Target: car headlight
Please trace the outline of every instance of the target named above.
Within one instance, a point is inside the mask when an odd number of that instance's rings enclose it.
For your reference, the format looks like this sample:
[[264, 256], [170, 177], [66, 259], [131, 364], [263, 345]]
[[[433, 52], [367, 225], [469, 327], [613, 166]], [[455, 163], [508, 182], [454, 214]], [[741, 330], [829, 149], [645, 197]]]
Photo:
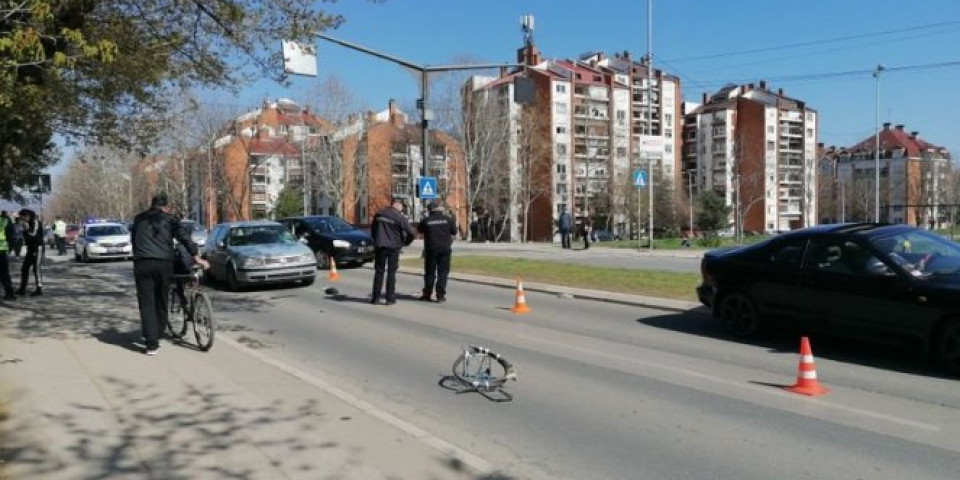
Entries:
[[304, 254], [300, 256], [300, 261], [305, 263], [308, 262], [314, 262], [315, 258], [313, 254]]
[[351, 246], [350, 242], [343, 240], [335, 239], [337, 240], [333, 240], [333, 246], [336, 248], [350, 248]]
[[248, 258], [242, 261], [242, 268], [249, 268], [262, 267], [265, 263], [263, 258]]

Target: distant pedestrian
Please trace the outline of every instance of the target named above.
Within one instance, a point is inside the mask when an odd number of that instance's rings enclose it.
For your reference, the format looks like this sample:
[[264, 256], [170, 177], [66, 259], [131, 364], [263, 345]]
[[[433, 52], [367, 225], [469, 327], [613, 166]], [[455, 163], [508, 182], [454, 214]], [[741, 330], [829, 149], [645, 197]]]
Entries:
[[53, 232], [55, 244], [58, 251], [58, 255], [62, 256], [66, 255], [66, 235], [67, 223], [58, 215], [53, 225]]
[[396, 303], [395, 288], [395, 281], [401, 247], [411, 244], [417, 233], [406, 217], [401, 213], [404, 209], [404, 204], [402, 198], [394, 197], [391, 201], [391, 206], [382, 208], [374, 217], [371, 227], [371, 233], [374, 241], [375, 251], [375, 272], [370, 304], [379, 304], [384, 285], [384, 277], [386, 273], [386, 281], [385, 304], [391, 305]]
[[18, 292], [21, 296], [26, 295], [27, 286], [29, 282], [30, 271], [33, 270], [35, 282], [35, 290], [29, 294], [33, 296], [42, 296], [42, 272], [41, 263], [45, 253], [44, 238], [44, 230], [40, 220], [34, 211], [28, 209], [24, 209], [19, 212], [20, 223], [23, 229], [24, 243], [27, 249], [21, 270], [21, 280]]
[[14, 222], [8, 215], [7, 210], [0, 212], [0, 283], [4, 291], [3, 300], [15, 300], [14, 289], [10, 277], [8, 256], [9, 252], [9, 243], [8, 239], [13, 236]]
[[593, 229], [592, 226], [592, 220], [588, 217], [584, 217], [582, 227], [582, 232], [584, 244], [584, 249], [588, 249], [590, 245], [590, 242]]
[[142, 332], [145, 339], [145, 354], [154, 356], [160, 347], [159, 340], [160, 333], [168, 324], [169, 293], [176, 256], [173, 240], [175, 239], [186, 248], [195, 261], [205, 268], [209, 268], [209, 264], [199, 256], [197, 246], [192, 240], [190, 233], [175, 216], [171, 215], [171, 209], [166, 194], [159, 194], [152, 198], [150, 208], [136, 215], [131, 232], [131, 239], [134, 261], [134, 272]]
[[562, 248], [567, 249], [571, 249], [571, 232], [573, 225], [572, 217], [569, 211], [564, 210], [560, 215], [558, 222], [558, 227], [561, 238]]
[[451, 261], [453, 237], [457, 234], [456, 221], [444, 214], [444, 206], [435, 200], [428, 205], [429, 215], [419, 223], [418, 230], [423, 235], [425, 264], [424, 287], [420, 300], [430, 301], [435, 289], [437, 302], [442, 303], [446, 301], [446, 287]]

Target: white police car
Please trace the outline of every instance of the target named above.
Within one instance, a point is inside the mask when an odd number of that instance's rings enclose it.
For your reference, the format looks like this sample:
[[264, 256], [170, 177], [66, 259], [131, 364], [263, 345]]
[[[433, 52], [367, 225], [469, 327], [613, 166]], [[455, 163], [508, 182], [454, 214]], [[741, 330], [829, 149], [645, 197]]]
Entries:
[[79, 261], [88, 262], [101, 259], [132, 259], [132, 246], [129, 232], [124, 224], [109, 222], [96, 222], [82, 225], [77, 235], [75, 245], [75, 259]]

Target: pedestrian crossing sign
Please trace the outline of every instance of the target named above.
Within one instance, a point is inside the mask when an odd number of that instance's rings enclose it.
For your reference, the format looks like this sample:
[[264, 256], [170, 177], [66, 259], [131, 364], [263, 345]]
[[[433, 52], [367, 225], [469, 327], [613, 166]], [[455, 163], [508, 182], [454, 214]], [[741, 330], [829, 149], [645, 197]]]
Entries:
[[638, 169], [633, 173], [634, 184], [637, 188], [641, 188], [645, 187], [647, 182], [646, 179], [646, 173], [643, 169]]
[[422, 199], [437, 199], [437, 179], [434, 177], [420, 177], [418, 183], [418, 197]]

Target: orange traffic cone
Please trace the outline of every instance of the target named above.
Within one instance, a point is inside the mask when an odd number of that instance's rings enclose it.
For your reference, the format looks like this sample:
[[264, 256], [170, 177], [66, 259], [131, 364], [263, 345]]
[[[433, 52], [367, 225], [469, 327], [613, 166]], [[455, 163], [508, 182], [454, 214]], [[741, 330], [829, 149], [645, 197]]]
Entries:
[[784, 387], [789, 391], [800, 394], [811, 396], [817, 396], [827, 394], [829, 390], [819, 384], [813, 356], [808, 337], [804, 336], [801, 340], [800, 357], [799, 369], [797, 383], [790, 387]]
[[339, 281], [340, 277], [336, 267], [336, 261], [333, 256], [329, 256], [329, 266], [328, 281]]
[[516, 282], [516, 290], [515, 305], [511, 308], [511, 312], [518, 314], [525, 314], [531, 311], [530, 307], [526, 303], [524, 291], [522, 281], [518, 276]]

